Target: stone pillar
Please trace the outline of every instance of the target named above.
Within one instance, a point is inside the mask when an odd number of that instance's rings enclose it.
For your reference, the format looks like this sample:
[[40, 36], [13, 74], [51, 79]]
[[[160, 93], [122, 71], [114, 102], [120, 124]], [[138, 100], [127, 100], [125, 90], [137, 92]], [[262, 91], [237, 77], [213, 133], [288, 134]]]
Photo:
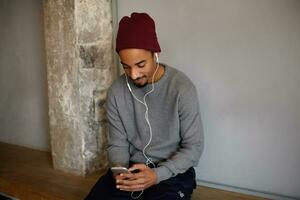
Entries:
[[50, 127], [51, 147], [54, 168], [73, 173], [84, 175], [107, 167], [107, 156], [105, 151], [107, 127], [107, 122], [104, 108], [105, 104], [106, 92], [115, 77], [116, 72], [113, 65], [112, 16], [111, 0], [44, 0], [44, 20], [46, 51]]

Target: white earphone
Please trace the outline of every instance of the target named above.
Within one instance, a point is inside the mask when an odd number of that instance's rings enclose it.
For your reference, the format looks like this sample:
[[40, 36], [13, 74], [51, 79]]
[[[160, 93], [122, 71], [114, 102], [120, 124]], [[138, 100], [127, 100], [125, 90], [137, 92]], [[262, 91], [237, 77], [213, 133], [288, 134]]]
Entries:
[[146, 101], [146, 97], [151, 93], [153, 92], [155, 88], [154, 87], [154, 78], [158, 70], [159, 66], [159, 59], [157, 53], [154, 53], [154, 55], [156, 59], [156, 69], [152, 77], [152, 86], [151, 90], [144, 95], [143, 100], [138, 99], [134, 93], [133, 92], [128, 81], [128, 78], [125, 72], [126, 82], [127, 86], [130, 92], [134, 98], [136, 100], [145, 106], [146, 110], [145, 114], [145, 118], [149, 127], [150, 133], [150, 137], [148, 142], [145, 146], [143, 150], [143, 154], [146, 159], [146, 165], [150, 165], [149, 164], [153, 165], [154, 168], [155, 166], [155, 165], [152, 161], [152, 159], [147, 156], [146, 153], [146, 149], [150, 144], [152, 140], [152, 129], [148, 116], [148, 111], [149, 109]]
[[[159, 65], [159, 61], [158, 54], [156, 53], [154, 53], [155, 59], [156, 57], [157, 68], [154, 74], [153, 75], [152, 79], [154, 79], [154, 77], [158, 69]], [[131, 93], [132, 93], [132, 90], [128, 81], [128, 78], [125, 72], [126, 79], [126, 83], [128, 88]], [[153, 85], [153, 80], [152, 83]]]
[[154, 54], [156, 58], [156, 63], [160, 64], [159, 63], [159, 60], [158, 55], [159, 54], [155, 53]]
[[[152, 77], [152, 86], [151, 90], [144, 95], [143, 100], [143, 101], [137, 98], [135, 94], [133, 92], [128, 81], [128, 78], [126, 73], [125, 72], [126, 82], [127, 86], [130, 92], [134, 98], [136, 100], [145, 106], [146, 109], [145, 114], [145, 119], [149, 127], [150, 137], [148, 142], [143, 149], [143, 156], [144, 156], [146, 160], [146, 164], [148, 167], [151, 163], [152, 167], [156, 167], [151, 158], [149, 158], [146, 154], [146, 150], [149, 145], [150, 145], [153, 136], [152, 129], [149, 119], [148, 115], [148, 111], [149, 109], [146, 101], [146, 97], [151, 93], [154, 91], [154, 78], [158, 70], [159, 66], [159, 61], [158, 54], [156, 53], [154, 53], [154, 55], [156, 59], [156, 69]], [[131, 195], [132, 199], [138, 199], [143, 193], [143, 189], [138, 196], [134, 196], [134, 192], [133, 191]]]

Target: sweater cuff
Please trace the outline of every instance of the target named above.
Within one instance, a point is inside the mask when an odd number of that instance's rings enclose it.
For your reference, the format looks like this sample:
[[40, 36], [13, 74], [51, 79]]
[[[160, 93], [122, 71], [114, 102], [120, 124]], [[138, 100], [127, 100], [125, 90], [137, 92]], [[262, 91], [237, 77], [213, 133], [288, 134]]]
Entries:
[[173, 174], [167, 167], [163, 166], [158, 166], [160, 167], [154, 168], [153, 169], [156, 173], [157, 176], [157, 180], [156, 184], [160, 183], [160, 182], [170, 178], [174, 175]]

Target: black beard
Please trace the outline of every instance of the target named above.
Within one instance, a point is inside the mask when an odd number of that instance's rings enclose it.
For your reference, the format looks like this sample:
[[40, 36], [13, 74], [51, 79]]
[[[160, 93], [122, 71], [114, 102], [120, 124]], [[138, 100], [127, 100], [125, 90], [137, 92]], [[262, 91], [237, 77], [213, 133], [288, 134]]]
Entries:
[[139, 85], [134, 83], [135, 86], [139, 88], [143, 88], [149, 83], [142, 84], [144, 85]]
[[[133, 79], [132, 81], [136, 87], [141, 88], [145, 87], [148, 83], [146, 82], [145, 84], [141, 85], [135, 83]], [[142, 78], [144, 77], [139, 77], [141, 78], [134, 79], [137, 80]]]

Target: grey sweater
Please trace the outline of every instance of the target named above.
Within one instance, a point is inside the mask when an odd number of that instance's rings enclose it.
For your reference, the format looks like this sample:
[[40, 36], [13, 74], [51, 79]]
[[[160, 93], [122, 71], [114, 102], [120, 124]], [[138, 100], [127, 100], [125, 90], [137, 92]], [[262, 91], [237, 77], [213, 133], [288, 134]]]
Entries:
[[[146, 155], [151, 158], [153, 162], [158, 163], [158, 167], [154, 168], [158, 178], [157, 183], [184, 172], [191, 167], [197, 165], [203, 149], [203, 134], [197, 95], [195, 87], [188, 77], [178, 70], [169, 66], [165, 65], [165, 72], [163, 76], [159, 81], [155, 83], [155, 89], [146, 99], [149, 109], [149, 120], [151, 124], [153, 135], [152, 141], [146, 151]], [[123, 75], [113, 83], [108, 92], [107, 99], [107, 114], [109, 123], [108, 146], [108, 155], [110, 163], [128, 166], [129, 161], [136, 163], [145, 163], [146, 159], [142, 152], [150, 137], [149, 127], [145, 119], [145, 106], [136, 100], [135, 100], [127, 87], [125, 76]], [[138, 88], [129, 80], [133, 92], [141, 101], [146, 93], [151, 90], [151, 83], [143, 88]]]

